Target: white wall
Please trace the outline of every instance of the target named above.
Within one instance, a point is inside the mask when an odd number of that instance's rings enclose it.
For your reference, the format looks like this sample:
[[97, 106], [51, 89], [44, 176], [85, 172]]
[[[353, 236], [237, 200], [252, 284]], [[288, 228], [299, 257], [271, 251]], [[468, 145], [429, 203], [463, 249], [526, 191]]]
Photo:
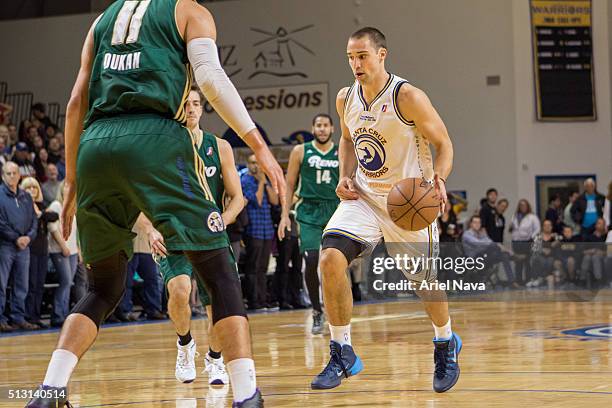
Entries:
[[597, 112], [597, 122], [575, 122], [565, 123], [537, 122], [534, 92], [534, 73], [532, 60], [531, 33], [529, 15], [529, 2], [520, 0], [513, 0], [514, 37], [514, 58], [516, 99], [515, 103], [516, 117], [516, 156], [518, 160], [514, 168], [518, 183], [518, 195], [535, 203], [535, 175], [563, 175], [596, 174], [600, 191], [605, 193], [612, 174], [612, 148], [610, 78], [610, 59], [609, 12], [607, 0], [593, 0], [593, 24], [594, 66]]
[[[427, 91], [448, 126], [455, 147], [455, 167], [449, 182], [449, 189], [467, 190], [472, 209], [476, 207], [486, 188], [494, 186], [514, 204], [519, 196], [535, 200], [534, 175], [596, 172], [600, 182], [607, 183], [612, 172], [612, 153], [610, 107], [610, 44], [607, 0], [595, 0], [594, 34], [598, 121], [590, 123], [548, 124], [535, 122], [528, 0], [332, 0], [248, 0], [210, 3], [219, 31], [218, 45], [235, 46], [228, 72], [241, 68], [241, 72], [232, 78], [239, 88], [326, 82], [330, 84], [329, 106], [334, 107], [333, 99], [338, 89], [349, 84], [352, 79], [345, 55], [346, 40], [349, 34], [362, 25], [377, 25], [387, 36], [390, 49], [387, 68]], [[0, 38], [16, 38], [11, 64], [0, 64], [0, 80], [8, 80], [11, 90], [35, 90], [36, 99], [66, 102], [76, 73], [82, 40], [95, 15], [85, 15], [0, 23]], [[295, 34], [294, 38], [314, 51], [314, 56], [294, 45], [296, 68], [307, 74], [308, 78], [247, 77], [255, 70], [254, 57], [267, 47], [253, 45], [266, 37], [250, 28], [275, 32], [280, 25], [290, 30], [310, 24], [316, 27]], [[500, 75], [501, 86], [486, 86], [487, 75]], [[308, 129], [310, 117], [304, 117], [303, 122], [294, 126]], [[528, 169], [521, 170], [524, 162]]]

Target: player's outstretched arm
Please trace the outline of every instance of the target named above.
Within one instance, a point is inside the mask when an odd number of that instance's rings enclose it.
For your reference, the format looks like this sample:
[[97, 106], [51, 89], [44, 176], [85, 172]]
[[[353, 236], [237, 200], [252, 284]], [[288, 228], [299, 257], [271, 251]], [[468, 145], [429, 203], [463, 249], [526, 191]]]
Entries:
[[403, 117], [413, 120], [417, 128], [427, 139], [433, 145], [436, 152], [436, 158], [434, 164], [435, 173], [434, 177], [435, 185], [438, 196], [440, 198], [443, 212], [447, 200], [445, 184], [446, 180], [452, 169], [454, 152], [452, 143], [446, 127], [438, 113], [425, 93], [421, 90], [408, 84], [402, 84], [398, 97], [398, 103], [400, 111]]
[[224, 188], [226, 195], [229, 199], [229, 202], [225, 208], [222, 215], [223, 221], [226, 226], [233, 223], [244, 207], [244, 198], [241, 186], [240, 178], [235, 166], [234, 156], [230, 144], [224, 139], [217, 138], [217, 142], [219, 149]]
[[214, 20], [209, 11], [195, 2], [183, 0], [177, 6], [177, 18], [179, 29], [187, 46], [189, 60], [193, 68], [197, 83], [208, 101], [219, 115], [245, 142], [253, 151], [262, 170], [267, 174], [274, 189], [279, 194], [281, 202], [284, 202], [286, 193], [285, 182], [282, 170], [270, 151], [249, 115], [236, 89], [227, 76], [220, 63], [216, 43], [216, 30]]
[[65, 139], [66, 173], [64, 185], [64, 199], [61, 217], [62, 233], [63, 237], [67, 240], [71, 232], [72, 223], [76, 212], [76, 167], [77, 155], [80, 137], [83, 130], [83, 124], [85, 116], [88, 110], [88, 88], [93, 61], [94, 51], [94, 44], [93, 33], [97, 19], [90, 29], [86, 37], [81, 54], [81, 64], [66, 110]]
[[293, 148], [290, 154], [286, 176], [287, 188], [286, 198], [283, 206], [282, 207], [281, 219], [278, 228], [278, 235], [281, 240], [285, 238], [285, 229], [291, 232], [291, 222], [289, 216], [289, 212], [293, 201], [293, 197], [304, 155], [304, 147], [302, 143]]
[[339, 163], [339, 182], [335, 192], [341, 200], [351, 200], [358, 199], [359, 195], [353, 184], [353, 179], [357, 166], [357, 160], [354, 151], [354, 145], [349, 131], [344, 120], [344, 107], [349, 87], [340, 90], [336, 99], [336, 106], [340, 121], [342, 134], [340, 139], [338, 151]]

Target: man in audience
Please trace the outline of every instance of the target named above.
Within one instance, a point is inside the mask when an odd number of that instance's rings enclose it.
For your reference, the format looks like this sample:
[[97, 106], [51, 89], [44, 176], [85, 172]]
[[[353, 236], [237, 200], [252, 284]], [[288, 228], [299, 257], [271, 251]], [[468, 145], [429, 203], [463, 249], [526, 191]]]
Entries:
[[[29, 280], [30, 243], [35, 237], [37, 229], [37, 219], [31, 195], [18, 188], [20, 177], [18, 166], [12, 162], [7, 162], [3, 167], [3, 183], [0, 187], [0, 332], [12, 331], [15, 327], [26, 330], [36, 330], [37, 326], [25, 321], [25, 300], [28, 292]], [[6, 289], [12, 272], [12, 289], [10, 318], [14, 326], [9, 325], [4, 312], [6, 301]]]
[[561, 198], [559, 194], [553, 194], [549, 200], [549, 206], [546, 212], [545, 216], [545, 220], [550, 220], [553, 225], [553, 232], [560, 235], [562, 232], [563, 223], [562, 218], [563, 214], [561, 210]]
[[596, 182], [591, 178], [584, 181], [584, 192], [576, 200], [571, 209], [572, 218], [581, 228], [581, 233], [583, 237], [587, 237], [593, 233], [597, 219], [603, 217], [603, 209], [605, 201], [605, 197], [596, 190]]
[[61, 152], [63, 148], [58, 139], [54, 137], [54, 138], [49, 139], [48, 144], [48, 161], [49, 163], [53, 163], [55, 164], [60, 161], [61, 157]]
[[563, 224], [571, 228], [574, 235], [580, 233], [580, 227], [573, 219], [571, 213], [571, 209], [573, 205], [579, 196], [579, 192], [575, 191], [572, 191], [569, 196], [569, 202], [565, 207], [563, 211]]
[[54, 164], [50, 163], [46, 165], [46, 172], [47, 180], [41, 185], [42, 189], [44, 200], [45, 205], [47, 206], [56, 199], [61, 182], [58, 178], [58, 172], [57, 168]]
[[18, 166], [20, 175], [22, 177], [36, 177], [36, 173], [35, 169], [31, 160], [31, 156], [29, 148], [25, 142], [18, 142], [15, 147], [15, 151], [13, 155], [12, 161]]
[[510, 284], [514, 287], [518, 287], [515, 275], [510, 263], [510, 254], [501, 244], [493, 242], [484, 229], [481, 224], [481, 219], [479, 215], [475, 215], [470, 218], [469, 227], [463, 234], [462, 239], [465, 254], [471, 258], [484, 257], [486, 264], [490, 267], [501, 262]]
[[495, 188], [489, 188], [486, 193], [486, 200], [483, 202], [481, 202], [481, 208], [479, 214], [481, 224], [484, 228], [489, 237], [495, 236], [496, 218], [497, 214], [496, 207], [498, 193]]
[[246, 261], [245, 272], [248, 306], [249, 310], [255, 310], [265, 308], [267, 303], [267, 293], [266, 274], [270, 257], [272, 244], [275, 232], [270, 211], [272, 205], [279, 205], [279, 197], [267, 180], [264, 172], [259, 169], [255, 155], [250, 155], [247, 160], [248, 172], [241, 176], [241, 183], [244, 196], [248, 201], [246, 208], [250, 220], [245, 232], [246, 254]]

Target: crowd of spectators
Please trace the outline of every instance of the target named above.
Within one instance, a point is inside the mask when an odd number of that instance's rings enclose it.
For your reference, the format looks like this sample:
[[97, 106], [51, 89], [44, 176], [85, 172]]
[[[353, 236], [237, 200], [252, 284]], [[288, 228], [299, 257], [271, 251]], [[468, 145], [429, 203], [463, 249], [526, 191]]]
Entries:
[[[471, 257], [484, 257], [487, 266], [486, 273], [469, 277], [473, 280], [487, 281], [493, 286], [499, 285], [516, 288], [602, 288], [612, 284], [612, 230], [611, 219], [612, 181], [608, 186], [607, 196], [598, 192], [595, 181], [590, 178], [584, 181], [582, 192], [572, 191], [567, 196], [565, 204], [560, 194], [553, 194], [550, 198], [542, 221], [534, 212], [530, 203], [525, 199], [519, 200], [508, 228], [504, 214], [510, 203], [506, 198], [498, 199], [498, 191], [491, 187], [481, 201], [481, 207], [465, 223], [465, 231], [461, 233], [462, 227], [451, 207], [439, 219], [442, 245], [457, 243], [455, 253]], [[503, 278], [498, 274], [498, 270], [503, 270]], [[511, 242], [505, 242], [509, 237]]]

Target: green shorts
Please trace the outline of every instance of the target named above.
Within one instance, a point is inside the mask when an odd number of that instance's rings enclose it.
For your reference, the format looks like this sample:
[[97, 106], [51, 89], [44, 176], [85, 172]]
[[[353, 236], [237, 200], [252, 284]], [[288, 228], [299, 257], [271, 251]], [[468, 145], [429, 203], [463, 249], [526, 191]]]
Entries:
[[[174, 278], [181, 275], [186, 275], [190, 277], [193, 275], [193, 271], [192, 266], [185, 255], [178, 253], [171, 253], [166, 257], [159, 260], [160, 271], [164, 281], [164, 287], [167, 287], [169, 281]], [[211, 304], [209, 295], [203, 283], [197, 275], [195, 277], [197, 283], [200, 300], [204, 307], [208, 306]], [[230, 257], [231, 263], [234, 267], [237, 275], [238, 275], [235, 259], [230, 249]]]
[[307, 250], [319, 250], [323, 231], [329, 220], [338, 206], [339, 201], [335, 200], [305, 200], [300, 201], [296, 207], [296, 219], [300, 228], [299, 232], [300, 252], [304, 252]]
[[218, 208], [214, 202], [206, 181], [204, 164], [194, 148], [190, 132], [177, 122], [154, 115], [127, 115], [96, 121], [82, 133], [77, 160], [77, 220], [80, 244], [85, 262], [90, 263], [103, 259], [122, 250], [131, 256], [134, 236], [131, 230], [140, 212], [144, 213], [164, 237], [167, 249], [171, 251], [216, 249], [228, 246], [229, 242]]

